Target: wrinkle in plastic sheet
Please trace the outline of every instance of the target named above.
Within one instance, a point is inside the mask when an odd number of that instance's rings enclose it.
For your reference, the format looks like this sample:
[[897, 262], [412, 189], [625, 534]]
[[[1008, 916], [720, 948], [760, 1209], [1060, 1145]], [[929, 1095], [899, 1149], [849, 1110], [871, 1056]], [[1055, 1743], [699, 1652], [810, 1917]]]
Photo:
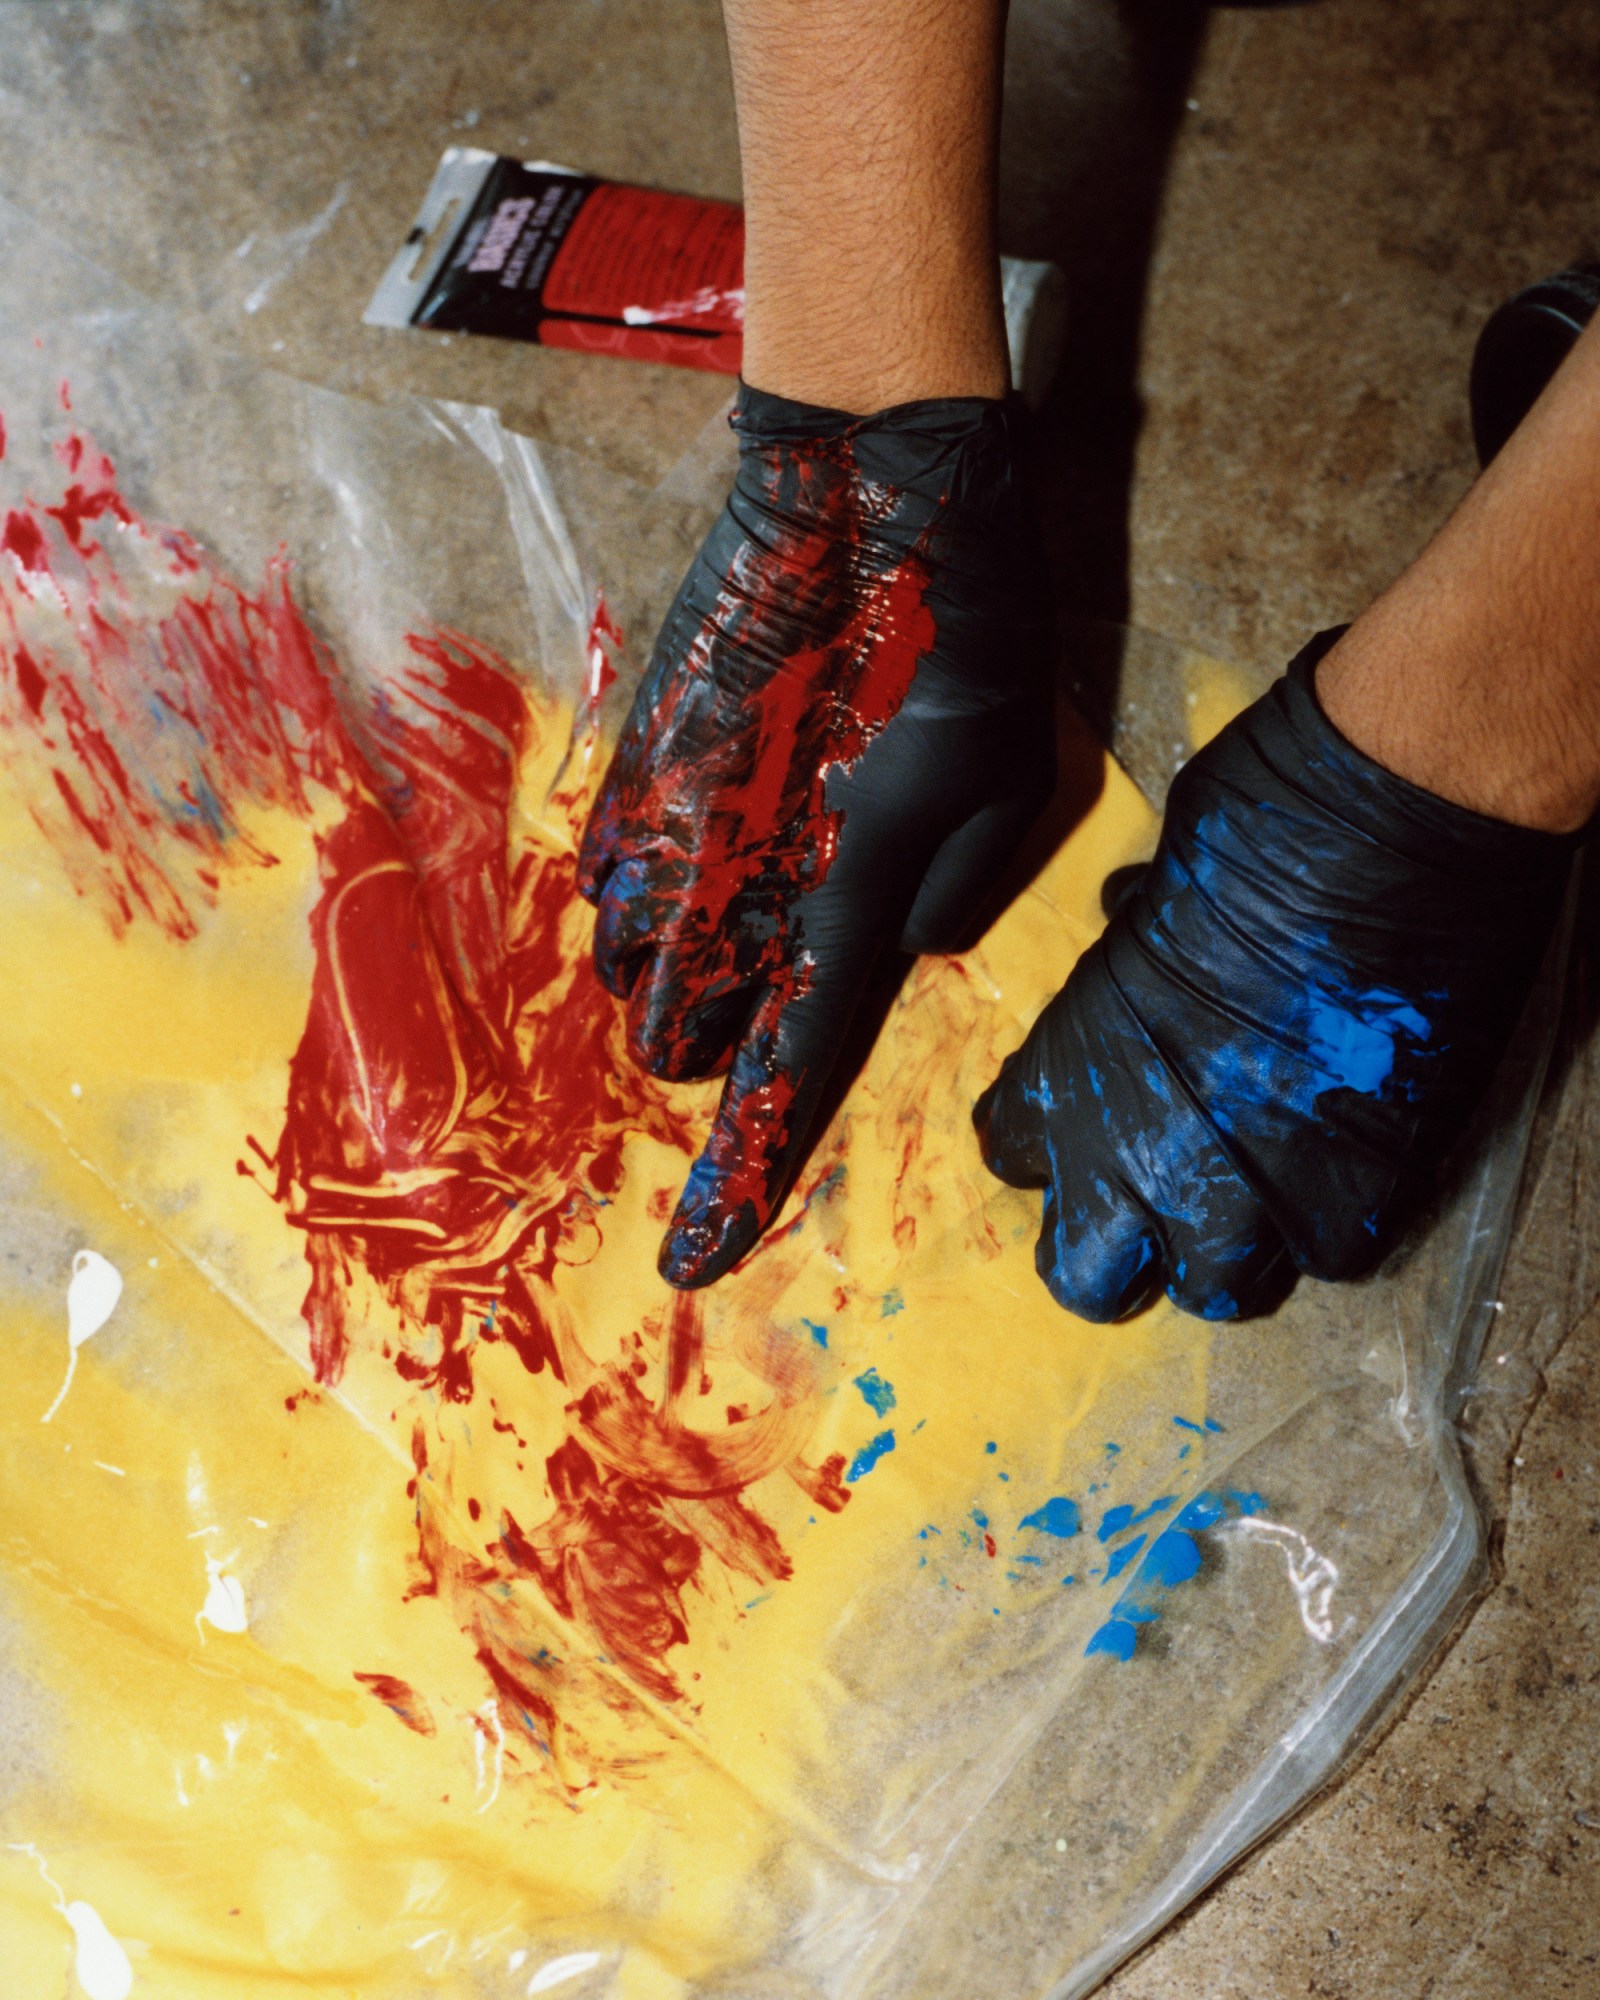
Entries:
[[[965, 1108], [1096, 928], [1103, 876], [1149, 850], [1155, 818], [1125, 774], [1086, 745], [1092, 802], [1044, 871], [971, 955], [919, 965], [779, 1224], [745, 1268], [705, 1295], [673, 1296], [654, 1275], [654, 1243], [714, 1096], [637, 1076], [587, 962], [589, 916], [571, 889], [576, 838], [646, 632], [695, 541], [696, 509], [510, 435], [482, 409], [362, 406], [203, 352], [0, 210], [0, 406], [7, 432], [0, 472], [0, 1123], [7, 1194], [5, 1492], [0, 1501], [0, 1943], [17, 2000], [58, 1993], [68, 1965], [92, 2000], [307, 1993], [612, 1996], [1080, 1993], [1327, 1776], [1435, 1641], [1472, 1579], [1480, 1541], [1445, 1415], [1498, 1261], [1541, 1038], [1505, 1085], [1500, 1140], [1408, 1266], [1354, 1295], [1307, 1290], [1274, 1325], [1217, 1332], [1162, 1309], [1110, 1330], [1063, 1317], [1032, 1274], [1035, 1204], [981, 1174]], [[1243, 695], [1222, 669], [1174, 657], [1212, 722]]]

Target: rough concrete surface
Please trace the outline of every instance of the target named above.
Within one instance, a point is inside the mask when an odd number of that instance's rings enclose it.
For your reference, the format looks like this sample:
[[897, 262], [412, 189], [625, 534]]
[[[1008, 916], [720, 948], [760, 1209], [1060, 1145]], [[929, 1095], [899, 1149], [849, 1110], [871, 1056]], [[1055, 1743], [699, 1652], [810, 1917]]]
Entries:
[[[1066, 372], [1043, 421], [1050, 518], [1065, 608], [1170, 634], [1269, 676], [1316, 627], [1354, 615], [1424, 541], [1472, 475], [1463, 381], [1474, 335], [1491, 305], [1520, 283], [1600, 245], [1600, 11], [1591, 0], [1339, 0], [1211, 11], [1185, 0], [1016, 0], [1003, 192], [1008, 249], [1062, 259], [1074, 302]], [[404, 231], [441, 146], [461, 140], [709, 193], [738, 192], [731, 105], [715, 1], [280, 0], [280, 4], [0, 0], [0, 192], [122, 276], [232, 344], [331, 386], [375, 396], [418, 392], [497, 404], [510, 422], [655, 481], [696, 448], [728, 387], [714, 379], [480, 343], [382, 335], [357, 324], [373, 280]], [[1465, 1999], [1600, 1995], [1600, 1479], [1592, 1398], [1600, 1331], [1600, 1084], [1592, 1030], [1597, 900], [1590, 896], [1575, 1010], [1552, 1081], [1504, 1292], [1503, 1336], [1464, 1418], [1486, 1504], [1500, 1515], [1494, 1587], [1391, 1730], [1332, 1792], [1247, 1861], [1108, 1984], [1116, 2000]]]

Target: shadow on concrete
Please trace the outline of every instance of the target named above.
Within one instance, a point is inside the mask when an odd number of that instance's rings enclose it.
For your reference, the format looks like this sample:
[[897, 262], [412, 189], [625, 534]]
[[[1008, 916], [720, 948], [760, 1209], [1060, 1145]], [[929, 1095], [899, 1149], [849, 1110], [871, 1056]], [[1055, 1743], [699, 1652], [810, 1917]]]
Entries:
[[[1068, 325], [1060, 371], [1039, 416], [1037, 475], [1059, 612], [1064, 619], [1126, 624], [1130, 604], [1129, 515], [1135, 455], [1142, 419], [1138, 366], [1151, 256], [1175, 134], [1183, 117], [1209, 9], [1198, 0], [1014, 0], [1009, 28], [1000, 175], [1001, 244], [1008, 254], [1053, 259], [1067, 275]], [[1063, 661], [1065, 683], [1091, 726], [1107, 741], [1118, 701], [1121, 658], [1113, 645]]]

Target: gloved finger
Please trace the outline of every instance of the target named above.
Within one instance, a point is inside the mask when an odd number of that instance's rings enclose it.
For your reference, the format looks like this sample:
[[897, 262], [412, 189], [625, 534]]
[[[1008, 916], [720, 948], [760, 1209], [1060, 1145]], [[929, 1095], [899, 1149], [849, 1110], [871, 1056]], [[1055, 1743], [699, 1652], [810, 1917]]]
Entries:
[[590, 810], [580, 842], [576, 882], [580, 894], [591, 903], [598, 903], [617, 860], [617, 841], [622, 821], [618, 782], [624, 770], [625, 747], [619, 744], [601, 789]]
[[725, 1069], [773, 972], [759, 935], [744, 939], [737, 931], [715, 930], [709, 934], [673, 932], [657, 940], [642, 963], [628, 1000], [628, 1049], [640, 1067], [671, 1082], [684, 1082]]
[[852, 958], [815, 972], [806, 991], [796, 996], [771, 990], [758, 1005], [734, 1056], [708, 1141], [690, 1173], [662, 1245], [659, 1267], [667, 1281], [680, 1289], [697, 1288], [718, 1279], [751, 1248], [778, 1207], [805, 1155], [812, 1122], [877, 953], [862, 947]]
[[758, 964], [741, 977], [722, 938], [664, 941], [644, 959], [628, 1000], [627, 1021], [629, 1049], [635, 1061], [649, 1073], [673, 1082], [708, 1077], [725, 1068], [748, 1026], [768, 972]]
[[1053, 1176], [1046, 1121], [1057, 1109], [1057, 1095], [1048, 1078], [1040, 1074], [1025, 1045], [1006, 1059], [998, 1076], [977, 1099], [972, 1115], [984, 1164], [997, 1178], [1018, 1189], [1048, 1187]]
[[936, 852], [915, 899], [900, 940], [901, 949], [914, 955], [958, 949], [987, 897], [1047, 799], [1048, 789], [997, 801], [983, 808], [948, 836]]
[[610, 993], [624, 999], [632, 992], [658, 928], [661, 899], [656, 884], [657, 868], [652, 858], [635, 856], [612, 869], [599, 896], [592, 950], [597, 977]]
[[1102, 883], [1100, 900], [1102, 912], [1108, 921], [1116, 917], [1121, 908], [1137, 893], [1148, 873], [1148, 864], [1143, 862], [1124, 865], [1110, 871]]
[[1234, 1186], [1222, 1192], [1236, 1212], [1226, 1218], [1162, 1218], [1168, 1297], [1182, 1310], [1212, 1322], [1255, 1317], [1279, 1304], [1292, 1287], [1296, 1272], [1283, 1236], [1230, 1166], [1226, 1167]]
[[1076, 1188], [1064, 1199], [1059, 1183], [1046, 1191], [1041, 1231], [1035, 1250], [1036, 1269], [1057, 1303], [1079, 1318], [1096, 1323], [1117, 1322], [1148, 1304], [1158, 1293], [1163, 1275], [1159, 1239], [1143, 1206], [1125, 1191], [1099, 1175], [1086, 1187]]

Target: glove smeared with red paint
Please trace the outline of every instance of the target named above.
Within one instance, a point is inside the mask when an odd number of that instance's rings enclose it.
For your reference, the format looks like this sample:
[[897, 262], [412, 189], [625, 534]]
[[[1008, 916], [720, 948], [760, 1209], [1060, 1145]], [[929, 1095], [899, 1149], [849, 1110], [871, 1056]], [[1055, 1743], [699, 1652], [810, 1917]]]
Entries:
[[857, 1002], [883, 950], [950, 948], [1049, 795], [1054, 772], [1042, 557], [1018, 462], [1015, 409], [982, 399], [927, 400], [857, 419], [742, 387], [734, 420], [741, 450], [737, 482], [671, 608], [584, 838], [578, 884], [598, 909], [594, 955], [601, 980], [628, 1003], [630, 1047], [643, 1067], [674, 1080], [730, 1071], [710, 1140], [692, 1171], [661, 1250], [662, 1274], [682, 1288], [717, 1279], [753, 1244], [786, 1189]]

